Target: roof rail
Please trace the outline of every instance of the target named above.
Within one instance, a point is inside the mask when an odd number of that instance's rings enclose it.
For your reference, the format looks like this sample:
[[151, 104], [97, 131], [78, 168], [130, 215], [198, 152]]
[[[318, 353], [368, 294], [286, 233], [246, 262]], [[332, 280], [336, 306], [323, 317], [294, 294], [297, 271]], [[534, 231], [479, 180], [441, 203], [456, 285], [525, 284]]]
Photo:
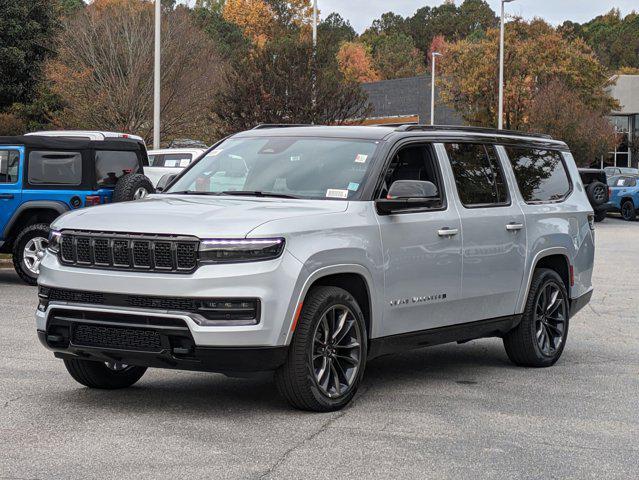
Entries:
[[281, 128], [302, 127], [309, 127], [314, 125], [308, 124], [269, 124], [263, 123], [265, 124], [259, 124], [252, 129], [253, 130], [267, 129], [274, 128]]
[[489, 134], [528, 137], [540, 138], [552, 140], [552, 136], [546, 134], [530, 133], [511, 130], [501, 130], [483, 127], [463, 126], [437, 125], [433, 126], [429, 125], [423, 125], [405, 124], [397, 127], [397, 131], [463, 131], [468, 132]]

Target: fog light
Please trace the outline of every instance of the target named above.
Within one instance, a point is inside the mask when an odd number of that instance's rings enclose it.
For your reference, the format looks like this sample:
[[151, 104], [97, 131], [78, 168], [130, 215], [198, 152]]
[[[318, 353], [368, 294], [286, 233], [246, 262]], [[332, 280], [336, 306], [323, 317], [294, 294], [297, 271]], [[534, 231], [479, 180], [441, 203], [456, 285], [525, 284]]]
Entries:
[[260, 301], [257, 299], [250, 299], [242, 298], [238, 299], [228, 298], [226, 299], [211, 299], [202, 301], [197, 313], [203, 318], [198, 322], [202, 325], [254, 325], [259, 323], [260, 309]]

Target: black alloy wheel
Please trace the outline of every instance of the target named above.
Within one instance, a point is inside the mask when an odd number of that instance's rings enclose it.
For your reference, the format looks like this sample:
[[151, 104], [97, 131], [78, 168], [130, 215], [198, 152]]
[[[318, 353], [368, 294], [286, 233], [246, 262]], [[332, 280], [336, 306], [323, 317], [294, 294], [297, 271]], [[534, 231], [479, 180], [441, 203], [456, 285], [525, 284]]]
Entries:
[[311, 361], [313, 366], [314, 376], [317, 385], [324, 394], [331, 398], [335, 398], [347, 394], [352, 387], [358, 374], [362, 358], [362, 332], [352, 311], [346, 305], [334, 305], [324, 312], [315, 329]]
[[562, 345], [566, 329], [566, 324], [568, 316], [568, 309], [567, 300], [564, 296], [563, 289], [553, 280], [549, 280], [539, 291], [536, 303], [535, 312], [535, 327], [537, 344], [542, 354], [548, 357], [554, 357]]
[[636, 211], [633, 204], [632, 200], [625, 200], [621, 206], [621, 214], [623, 219], [627, 221], [634, 221], [636, 218]]

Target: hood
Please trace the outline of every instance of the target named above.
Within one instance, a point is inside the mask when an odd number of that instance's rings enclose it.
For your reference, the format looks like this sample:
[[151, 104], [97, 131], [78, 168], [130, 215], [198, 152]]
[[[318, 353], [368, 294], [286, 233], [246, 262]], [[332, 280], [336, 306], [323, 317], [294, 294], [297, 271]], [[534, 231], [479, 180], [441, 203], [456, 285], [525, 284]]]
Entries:
[[343, 212], [348, 208], [348, 201], [282, 199], [239, 197], [214, 197], [183, 195], [152, 195], [142, 200], [92, 207], [67, 213], [53, 223], [52, 228], [128, 233], [139, 233], [191, 235], [201, 238], [242, 238], [258, 226], [273, 220]]

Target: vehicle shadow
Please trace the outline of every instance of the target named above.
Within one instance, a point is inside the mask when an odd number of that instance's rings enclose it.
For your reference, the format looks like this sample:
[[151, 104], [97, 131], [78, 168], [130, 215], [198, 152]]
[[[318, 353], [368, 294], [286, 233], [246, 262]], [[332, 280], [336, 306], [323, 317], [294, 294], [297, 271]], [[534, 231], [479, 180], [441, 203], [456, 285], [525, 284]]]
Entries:
[[0, 284], [17, 285], [26, 285], [15, 272], [14, 267], [0, 267]]
[[[271, 374], [265, 373], [253, 378], [229, 378], [219, 374], [152, 369], [148, 371], [141, 381], [131, 388], [113, 391], [95, 390], [80, 387], [59, 391], [54, 396], [66, 405], [84, 409], [94, 409], [125, 414], [139, 414], [152, 412], [175, 415], [185, 420], [202, 416], [223, 417], [233, 416], [239, 418], [249, 415], [271, 414], [294, 415], [303, 415], [307, 413], [294, 410], [279, 396]], [[360, 395], [364, 397], [370, 388], [379, 386], [390, 393], [403, 384], [427, 390], [442, 381], [469, 384], [479, 383], [482, 377], [494, 378], [494, 368], [508, 368], [509, 364], [500, 342], [481, 343], [461, 346], [453, 344], [380, 357], [368, 363]]]

